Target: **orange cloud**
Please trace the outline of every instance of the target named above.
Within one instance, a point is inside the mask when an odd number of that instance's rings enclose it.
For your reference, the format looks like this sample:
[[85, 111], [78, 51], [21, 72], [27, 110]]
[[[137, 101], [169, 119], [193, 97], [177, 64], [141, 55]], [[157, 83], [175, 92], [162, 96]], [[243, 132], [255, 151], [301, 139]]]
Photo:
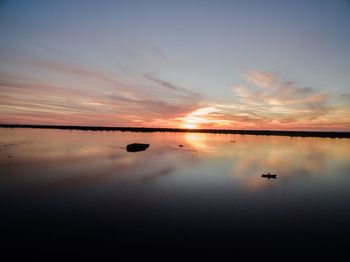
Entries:
[[204, 128], [250, 129], [312, 130], [350, 130], [350, 115], [349, 94], [339, 95], [338, 100], [333, 100], [330, 94], [312, 87], [302, 86], [292, 81], [282, 81], [278, 75], [252, 70], [242, 76], [246, 81], [246, 85], [234, 86], [232, 90], [236, 97], [231, 103], [207, 102], [203, 101], [203, 95], [160, 78], [152, 74], [144, 74], [135, 79], [126, 79], [122, 77], [112, 76], [88, 65], [80, 66], [51, 61], [28, 58], [23, 58], [22, 62], [42, 72], [43, 78], [27, 77], [20, 75], [0, 72], [0, 123], [20, 123], [89, 125], [163, 127]]
[[28, 59], [27, 63], [34, 67], [47, 71], [45, 77], [58, 74], [75, 76], [72, 86], [54, 81], [46, 81], [42, 79], [31, 79], [20, 76], [2, 73], [0, 77], [0, 110], [2, 123], [37, 123], [95, 125], [105, 125], [150, 126], [154, 124], [165, 127], [171, 125], [170, 119], [174, 119], [194, 110], [199, 99], [199, 94], [181, 87], [171, 86], [166, 81], [148, 77], [153, 83], [149, 88], [149, 92], [144, 92], [144, 87], [137, 84], [125, 83], [121, 80], [115, 80], [95, 69], [85, 68], [35, 59]]
[[[277, 75], [259, 72], [254, 70], [243, 76], [248, 82], [255, 84], [259, 89], [242, 86], [234, 86], [232, 90], [236, 95], [238, 100], [234, 103], [209, 103], [204, 107], [194, 110], [182, 119], [184, 126], [189, 125], [196, 127], [211, 128], [254, 129], [306, 130], [350, 130], [350, 109], [345, 105], [332, 105], [329, 94], [312, 87], [300, 86], [292, 81], [281, 81]], [[348, 96], [342, 95], [343, 100]]]

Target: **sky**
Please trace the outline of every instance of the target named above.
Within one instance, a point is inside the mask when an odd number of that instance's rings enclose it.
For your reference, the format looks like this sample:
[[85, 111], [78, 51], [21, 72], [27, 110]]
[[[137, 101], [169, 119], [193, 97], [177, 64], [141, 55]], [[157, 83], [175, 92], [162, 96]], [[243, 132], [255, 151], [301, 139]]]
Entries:
[[0, 123], [112, 126], [162, 127], [230, 129], [249, 129], [350, 131], [350, 0], [261, 1], [195, 0], [165, 0], [85, 1], [1, 0], [0, 8]]

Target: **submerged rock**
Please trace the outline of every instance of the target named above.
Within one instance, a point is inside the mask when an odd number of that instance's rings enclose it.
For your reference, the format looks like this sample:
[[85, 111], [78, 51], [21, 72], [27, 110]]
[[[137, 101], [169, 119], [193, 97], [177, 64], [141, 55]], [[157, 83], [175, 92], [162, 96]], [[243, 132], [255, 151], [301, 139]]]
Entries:
[[131, 143], [133, 144], [128, 144], [126, 148], [127, 152], [135, 152], [144, 151], [151, 145], [147, 144], [137, 143]]

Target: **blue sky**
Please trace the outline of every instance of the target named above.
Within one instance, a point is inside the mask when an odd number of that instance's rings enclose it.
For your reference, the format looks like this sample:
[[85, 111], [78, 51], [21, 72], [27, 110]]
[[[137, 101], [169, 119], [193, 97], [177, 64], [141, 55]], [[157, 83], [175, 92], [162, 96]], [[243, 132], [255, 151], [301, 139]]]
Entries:
[[0, 44], [0, 121], [4, 122], [106, 125], [156, 126], [274, 129], [350, 130], [350, 14], [350, 2], [344, 0], [332, 1], [131, 1], [19, 1], [1, 1], [0, 8], [0, 29], [2, 37]]

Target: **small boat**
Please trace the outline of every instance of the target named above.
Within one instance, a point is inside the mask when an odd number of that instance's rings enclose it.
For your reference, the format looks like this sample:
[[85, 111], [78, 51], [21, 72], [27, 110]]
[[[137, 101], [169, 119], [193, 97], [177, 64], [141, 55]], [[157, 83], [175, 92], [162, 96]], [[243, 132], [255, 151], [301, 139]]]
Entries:
[[262, 174], [263, 179], [264, 178], [266, 178], [271, 179], [269, 178], [273, 179], [272, 178], [275, 179], [276, 179], [277, 175], [276, 174], [272, 174], [268, 173], [266, 174]]
[[132, 144], [128, 144], [126, 148], [127, 152], [135, 152], [144, 151], [151, 145], [147, 144], [138, 143], [134, 143]]

